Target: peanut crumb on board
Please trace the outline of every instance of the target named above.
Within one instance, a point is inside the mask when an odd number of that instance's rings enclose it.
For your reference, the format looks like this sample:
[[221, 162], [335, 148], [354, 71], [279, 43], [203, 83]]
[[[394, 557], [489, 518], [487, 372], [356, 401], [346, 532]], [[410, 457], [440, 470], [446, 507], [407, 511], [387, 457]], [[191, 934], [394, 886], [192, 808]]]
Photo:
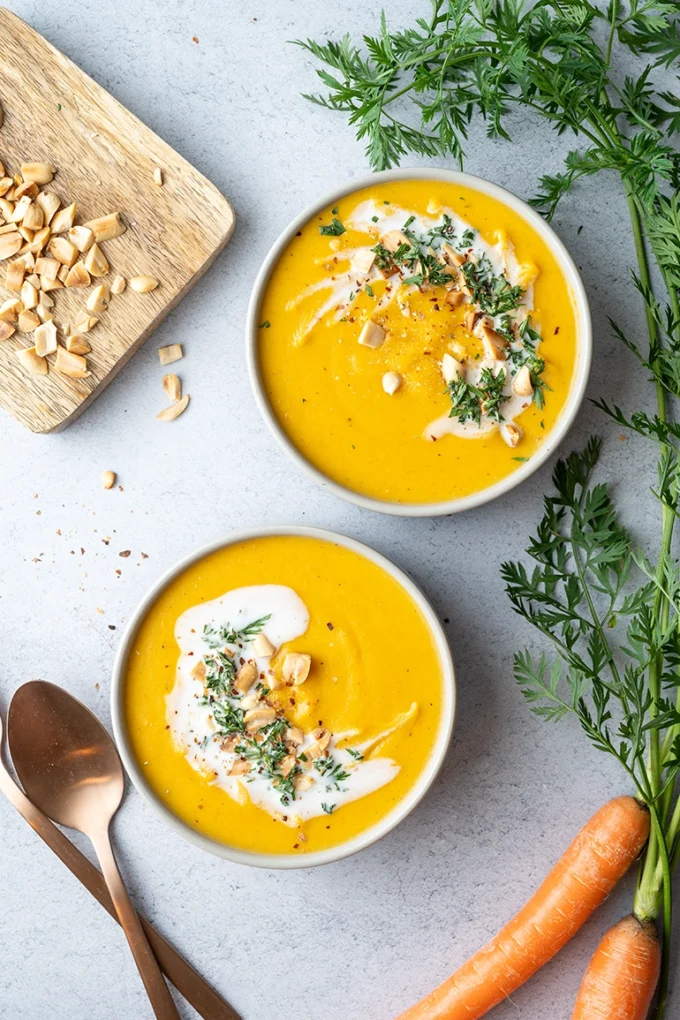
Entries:
[[114, 471], [107, 470], [102, 473], [101, 478], [103, 487], [108, 490], [112, 489], [115, 484], [116, 480], [116, 475]]

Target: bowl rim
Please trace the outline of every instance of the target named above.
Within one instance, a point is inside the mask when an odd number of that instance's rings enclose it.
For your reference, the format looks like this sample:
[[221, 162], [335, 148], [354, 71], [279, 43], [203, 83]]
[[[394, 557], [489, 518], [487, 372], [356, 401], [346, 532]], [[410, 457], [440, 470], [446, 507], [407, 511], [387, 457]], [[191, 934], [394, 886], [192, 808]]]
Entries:
[[[425, 594], [408, 574], [389, 559], [369, 546], [349, 536], [325, 529], [294, 525], [281, 525], [240, 530], [213, 541], [186, 556], [166, 570], [138, 603], [120, 639], [112, 671], [111, 712], [114, 737], [127, 773], [138, 792], [177, 833], [203, 850], [234, 863], [276, 870], [307, 868], [330, 863], [349, 857], [379, 840], [406, 818], [426, 794], [442, 767], [451, 742], [456, 714], [457, 694], [454, 662], [447, 637], [436, 613]], [[365, 557], [383, 569], [400, 584], [422, 612], [433, 638], [441, 662], [443, 690], [441, 719], [436, 739], [426, 765], [414, 785], [386, 816], [352, 839], [328, 849], [300, 855], [251, 852], [232, 847], [201, 833], [177, 816], [157, 795], [148, 783], [130, 745], [123, 706], [124, 675], [131, 644], [146, 613], [167, 585], [190, 566], [211, 553], [236, 543], [269, 536], [298, 536], [315, 538], [341, 545]]]
[[[362, 508], [385, 514], [406, 517], [433, 517], [449, 515], [479, 506], [503, 495], [524, 481], [544, 464], [566, 436], [578, 413], [586, 391], [592, 360], [592, 324], [587, 294], [576, 265], [564, 244], [547, 221], [511, 191], [486, 179], [463, 171], [434, 167], [405, 167], [376, 172], [346, 181], [310, 204], [279, 234], [262, 262], [252, 289], [246, 318], [246, 357], [251, 387], [260, 413], [279, 445], [296, 464], [319, 484], [340, 498]], [[577, 322], [577, 347], [574, 377], [565, 403], [555, 424], [537, 453], [507, 476], [487, 488], [463, 497], [431, 503], [404, 503], [379, 499], [359, 493], [333, 480], [307, 460], [283, 430], [267, 398], [258, 364], [259, 311], [270, 274], [283, 250], [301, 227], [327, 206], [356, 191], [378, 184], [405, 179], [438, 180], [470, 187], [496, 198], [521, 215], [541, 236], [557, 259], [572, 292]]]

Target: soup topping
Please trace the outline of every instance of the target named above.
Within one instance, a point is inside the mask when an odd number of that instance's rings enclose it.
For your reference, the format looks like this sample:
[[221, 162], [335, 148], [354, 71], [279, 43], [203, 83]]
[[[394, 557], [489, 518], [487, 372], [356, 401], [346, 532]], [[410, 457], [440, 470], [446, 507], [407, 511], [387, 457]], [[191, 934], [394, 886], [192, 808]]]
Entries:
[[383, 733], [349, 747], [348, 741], [357, 733], [333, 734], [322, 723], [307, 732], [292, 723], [287, 713], [296, 703], [301, 685], [314, 682], [312, 657], [302, 651], [276, 655], [283, 644], [303, 635], [309, 624], [308, 609], [292, 588], [279, 585], [260, 585], [234, 589], [217, 599], [194, 606], [183, 613], [177, 621], [175, 634], [180, 650], [175, 687], [167, 699], [166, 718], [173, 737], [191, 765], [239, 801], [248, 797], [277, 820], [296, 827], [306, 819], [331, 813], [344, 803], [363, 797], [393, 780], [400, 768], [392, 759], [368, 756], [388, 735], [418, 712], [416, 703]]
[[[302, 320], [293, 342], [305, 343], [315, 325], [329, 314], [342, 323], [363, 319], [357, 333], [358, 344], [370, 350], [381, 349], [391, 334], [386, 309], [395, 303], [405, 320], [425, 313], [413, 309], [409, 297], [417, 293], [431, 295], [432, 312], [449, 315], [450, 352], [444, 354], [440, 362], [442, 378], [452, 405], [449, 412], [426, 425], [422, 437], [433, 442], [449, 433], [475, 439], [497, 428], [508, 445], [517, 447], [523, 432], [514, 420], [533, 402], [542, 408], [546, 386], [542, 376], [545, 366], [539, 352], [541, 334], [531, 318], [536, 267], [518, 264], [511, 241], [501, 235], [493, 246], [451, 209], [432, 208], [432, 216], [417, 215], [390, 203], [369, 200], [358, 203], [344, 223], [334, 214], [330, 223], [319, 226], [320, 233], [332, 236], [329, 255], [321, 260], [328, 276], [306, 288], [287, 305], [293, 309], [318, 290], [331, 292], [314, 314]], [[382, 375], [382, 390], [391, 397], [408, 388], [408, 379], [395, 370]], [[367, 246], [344, 248], [340, 238], [349, 229], [371, 235]], [[358, 297], [369, 302], [367, 314], [358, 312]]]

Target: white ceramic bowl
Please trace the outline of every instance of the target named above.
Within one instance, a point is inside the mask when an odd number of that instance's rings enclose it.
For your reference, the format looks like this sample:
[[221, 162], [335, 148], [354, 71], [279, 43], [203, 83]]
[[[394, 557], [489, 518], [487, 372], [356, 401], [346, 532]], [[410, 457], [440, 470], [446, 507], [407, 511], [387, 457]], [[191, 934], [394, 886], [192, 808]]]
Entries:
[[[122, 637], [113, 668], [111, 706], [114, 735], [123, 763], [135, 787], [148, 800], [159, 815], [179, 834], [202, 849], [236, 863], [271, 869], [303, 868], [329, 863], [347, 857], [372, 844], [389, 832], [411, 812], [428, 790], [442, 766], [452, 735], [455, 715], [456, 697], [454, 665], [446, 637], [437, 617], [423, 593], [407, 575], [389, 560], [366, 545], [338, 533], [307, 527], [284, 526], [238, 532], [198, 550], [168, 570], [152, 588], [137, 607]], [[443, 680], [441, 723], [429, 761], [414, 786], [386, 817], [354, 838], [336, 847], [304, 855], [284, 854], [262, 854], [236, 849], [202, 834], [184, 822], [161, 801], [149, 785], [131, 747], [127, 732], [123, 703], [124, 676], [130, 647], [140, 624], [152, 604], [171, 581], [199, 559], [225, 546], [268, 535], [292, 535], [318, 538], [341, 545], [362, 555], [383, 569], [401, 585], [419, 607], [431, 631], [440, 658]]]
[[[463, 172], [436, 168], [401, 168], [376, 173], [351, 181], [323, 196], [300, 214], [284, 231], [272, 246], [262, 265], [255, 282], [248, 311], [246, 331], [247, 359], [251, 383], [260, 412], [279, 443], [290, 457], [319, 483], [338, 496], [363, 508], [394, 515], [412, 517], [442, 516], [479, 506], [509, 491], [535, 472], [554, 452], [571, 427], [583, 400], [590, 370], [592, 351], [592, 333], [590, 313], [586, 293], [578, 271], [566, 248], [547, 222], [527, 204], [507, 190], [484, 179]], [[407, 179], [444, 181], [469, 187], [498, 199], [523, 217], [543, 239], [553, 253], [572, 291], [577, 321], [577, 351], [574, 377], [568, 397], [557, 421], [538, 452], [509, 476], [478, 492], [462, 497], [440, 502], [413, 504], [385, 501], [360, 494], [334, 481], [320, 471], [303, 456], [282, 429], [265, 393], [258, 365], [259, 311], [270, 275], [283, 250], [300, 229], [323, 209], [355, 191], [377, 184]]]

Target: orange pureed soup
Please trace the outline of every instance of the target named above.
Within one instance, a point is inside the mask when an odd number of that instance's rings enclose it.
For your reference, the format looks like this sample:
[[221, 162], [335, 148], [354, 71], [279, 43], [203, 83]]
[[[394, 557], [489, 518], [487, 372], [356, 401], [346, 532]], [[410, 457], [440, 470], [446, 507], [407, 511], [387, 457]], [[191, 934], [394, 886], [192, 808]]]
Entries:
[[270, 275], [259, 313], [258, 358], [263, 388], [278, 422], [297, 450], [324, 475], [353, 491], [381, 500], [408, 503], [436, 503], [478, 492], [508, 476], [538, 451], [558, 419], [571, 387], [577, 349], [576, 318], [571, 290], [551, 250], [530, 224], [503, 202], [473, 189], [446, 182], [416, 179], [378, 184], [346, 196], [314, 217], [286, 247]]
[[416, 602], [394, 578], [364, 556], [339, 544], [317, 538], [284, 535], [256, 538], [229, 545], [190, 565], [161, 592], [142, 620], [131, 646], [124, 681], [124, 713], [132, 750], [157, 797], [191, 828], [233, 847], [260, 853], [303, 854], [343, 844], [384, 818], [414, 786], [430, 758], [440, 730], [444, 696], [442, 663], [430, 628]]

